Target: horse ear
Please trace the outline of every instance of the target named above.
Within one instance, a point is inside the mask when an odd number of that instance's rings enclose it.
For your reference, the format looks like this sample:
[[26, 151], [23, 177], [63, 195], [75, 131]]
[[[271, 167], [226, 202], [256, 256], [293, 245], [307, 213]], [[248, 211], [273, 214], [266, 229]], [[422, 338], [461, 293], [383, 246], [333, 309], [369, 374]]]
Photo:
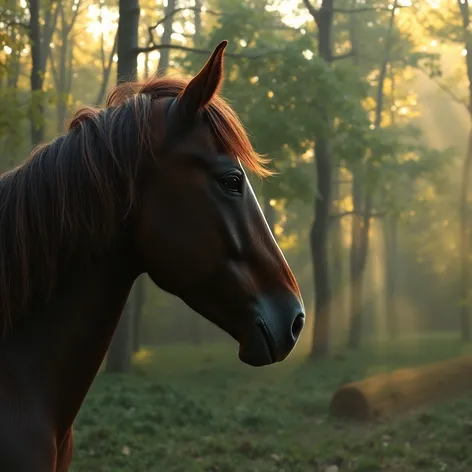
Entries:
[[189, 118], [195, 117], [198, 111], [206, 106], [210, 101], [213, 96], [218, 90], [221, 85], [223, 78], [223, 54], [228, 43], [225, 39], [216, 47], [209, 59], [197, 75], [190, 81], [186, 87], [180, 94], [177, 101], [178, 105], [179, 113]]

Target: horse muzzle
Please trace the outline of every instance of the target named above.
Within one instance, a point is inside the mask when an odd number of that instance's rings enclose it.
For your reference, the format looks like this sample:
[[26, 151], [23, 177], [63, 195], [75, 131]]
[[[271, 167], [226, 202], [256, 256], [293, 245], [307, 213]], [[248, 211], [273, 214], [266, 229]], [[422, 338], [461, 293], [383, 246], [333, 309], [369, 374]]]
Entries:
[[285, 360], [295, 347], [302, 331], [305, 321], [305, 314], [303, 305], [300, 299], [292, 293], [287, 295], [271, 296], [264, 297], [259, 300], [255, 309], [257, 315], [255, 321], [249, 329], [240, 345], [239, 354], [240, 360], [249, 365], [258, 367], [271, 364]]

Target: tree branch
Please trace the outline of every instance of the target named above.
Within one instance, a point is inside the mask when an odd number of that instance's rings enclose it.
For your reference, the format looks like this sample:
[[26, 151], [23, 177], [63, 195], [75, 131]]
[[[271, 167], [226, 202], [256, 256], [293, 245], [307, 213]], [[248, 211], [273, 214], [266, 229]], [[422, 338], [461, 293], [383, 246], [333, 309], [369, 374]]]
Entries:
[[303, 2], [308, 11], [317, 22], [317, 18], [319, 18], [319, 10], [318, 10], [311, 4], [310, 0], [303, 0]]
[[[148, 40], [149, 47], [153, 47], [157, 45], [156, 44], [153, 33], [157, 27], [163, 24], [171, 18], [184, 11], [187, 11], [204, 13], [215, 16], [223, 16], [227, 17], [232, 15], [214, 10], [204, 9], [196, 7], [178, 7], [173, 10], [167, 14], [159, 20], [154, 24], [148, 27], [149, 42]], [[283, 24], [278, 25], [269, 25], [265, 28], [261, 29], [274, 30], [278, 30], [295, 31], [300, 32], [300, 29]], [[229, 55], [226, 52], [225, 55]]]
[[160, 25], [166, 22], [169, 18], [173, 17], [179, 13], [185, 11], [190, 11], [195, 12], [206, 13], [215, 16], [220, 16], [223, 14], [217, 11], [192, 7], [178, 7], [167, 14], [161, 19], [157, 21], [154, 25], [150, 26], [150, 28], [155, 29]]
[[56, 7], [53, 11], [52, 8], [53, 1], [51, 1], [51, 9], [48, 9], [47, 15], [44, 21], [43, 26], [41, 30], [41, 58], [39, 70], [44, 73], [46, 70], [46, 65], [49, 59], [51, 52], [51, 48], [50, 44], [56, 27], [60, 9], [64, 7], [62, 5], [62, 0], [57, 0]]
[[72, 17], [69, 24], [64, 20], [65, 27], [66, 31], [66, 37], [70, 37], [69, 36], [74, 26], [79, 14], [81, 6], [81, 0], [77, 0], [77, 2], [75, 5], [76, 8], [73, 11]]
[[[379, 7], [371, 6], [373, 7], [368, 6], [355, 8], [334, 8], [327, 11], [331, 11], [333, 13], [350, 14], [354, 14], [368, 12], [391, 11], [393, 7], [389, 5], [387, 6], [377, 6]], [[319, 17], [319, 10], [314, 7], [309, 0], [303, 0], [303, 2], [308, 11], [313, 17], [316, 22]], [[396, 5], [395, 9], [396, 8], [402, 8], [409, 7], [406, 5]]]
[[[370, 6], [349, 9], [341, 8], [336, 8], [332, 10], [335, 13], [350, 14], [354, 14], [366, 12], [392, 11], [393, 6], [388, 5], [390, 6], [382, 6], [374, 7], [376, 6], [368, 7]], [[408, 5], [397, 5], [396, 4], [395, 9], [408, 7]]]
[[52, 54], [49, 59], [49, 63], [50, 65], [53, 78], [55, 87], [56, 87], [56, 91], [60, 89], [59, 85], [58, 74], [54, 61], [53, 56]]
[[[154, 44], [147, 47], [139, 48], [134, 51], [138, 53], [147, 53], [155, 50], [168, 49], [172, 49], [206, 55], [210, 54], [214, 51], [208, 49], [204, 49], [196, 48], [173, 44]], [[276, 53], [283, 51], [282, 49], [269, 49], [265, 50], [256, 50], [252, 53], [244, 54], [239, 53], [225, 52], [225, 57], [242, 58], [247, 58], [251, 59], [256, 58], [263, 57], [269, 54]]]
[[164, 17], [159, 20], [154, 24], [148, 27], [149, 43], [151, 45], [155, 45], [154, 37], [153, 33], [156, 28], [171, 18], [184, 11], [190, 11], [211, 14], [209, 15], [219, 16], [223, 14], [213, 10], [202, 10], [201, 8], [191, 7], [180, 7], [175, 9], [164, 15]]
[[117, 40], [118, 36], [116, 31], [113, 46], [108, 59], [108, 62], [105, 66], [105, 62], [103, 60], [102, 79], [99, 92], [95, 101], [95, 106], [100, 106], [104, 100], [113, 64], [113, 58], [117, 50]]

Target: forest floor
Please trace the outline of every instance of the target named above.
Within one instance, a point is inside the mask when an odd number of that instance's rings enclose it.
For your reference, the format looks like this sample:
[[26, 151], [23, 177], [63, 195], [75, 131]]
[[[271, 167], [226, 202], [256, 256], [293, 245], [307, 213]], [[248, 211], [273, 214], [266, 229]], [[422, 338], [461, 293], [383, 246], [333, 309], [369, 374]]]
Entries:
[[332, 392], [343, 383], [400, 367], [410, 366], [450, 358], [468, 351], [455, 337], [410, 338], [401, 342], [372, 345], [358, 353], [337, 353], [331, 360], [316, 364], [305, 361], [295, 354], [288, 361], [276, 366], [256, 369], [240, 364], [235, 349], [224, 345], [176, 346], [141, 351], [136, 357], [133, 373], [126, 376], [99, 374], [78, 417], [75, 428], [76, 445], [72, 472], [280, 472], [355, 471], [359, 472], [472, 471], [472, 395], [454, 399], [447, 403], [407, 414], [392, 421], [363, 425], [342, 422], [329, 417], [328, 410]]

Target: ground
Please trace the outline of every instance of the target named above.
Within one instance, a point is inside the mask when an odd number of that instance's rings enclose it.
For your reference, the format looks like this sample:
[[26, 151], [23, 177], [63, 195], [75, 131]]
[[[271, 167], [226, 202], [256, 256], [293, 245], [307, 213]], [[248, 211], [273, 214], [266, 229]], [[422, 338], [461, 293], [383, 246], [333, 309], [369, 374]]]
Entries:
[[472, 470], [472, 396], [454, 399], [446, 403], [372, 425], [358, 425], [341, 422], [329, 417], [328, 411], [331, 394], [342, 383], [399, 367], [420, 364], [456, 356], [468, 350], [453, 336], [430, 337], [373, 345], [356, 354], [347, 352], [335, 354], [331, 360], [320, 363], [310, 363], [295, 355], [284, 363], [274, 367], [255, 369], [240, 364], [234, 347], [217, 345], [201, 347], [175, 346], [142, 351], [137, 355], [133, 374], [123, 376], [99, 374], [76, 421], [76, 446], [72, 472], [301, 472], [334, 471], [381, 472], [439, 471], [468, 472]]

